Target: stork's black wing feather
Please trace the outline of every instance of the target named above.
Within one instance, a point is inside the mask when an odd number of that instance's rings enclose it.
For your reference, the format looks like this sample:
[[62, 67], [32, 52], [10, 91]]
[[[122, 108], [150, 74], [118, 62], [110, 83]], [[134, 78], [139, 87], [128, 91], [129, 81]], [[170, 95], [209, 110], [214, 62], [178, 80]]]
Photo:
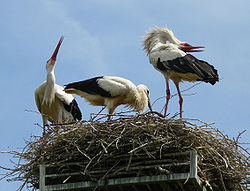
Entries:
[[169, 70], [174, 71], [180, 73], [192, 73], [198, 75], [201, 79], [202, 81], [211, 83], [212, 85], [216, 83], [219, 79], [217, 71], [214, 67], [206, 62], [207, 61], [200, 60], [189, 54], [188, 54], [183, 57], [179, 57], [174, 59], [175, 60], [161, 61], [159, 57], [157, 64], [157, 68], [160, 70]]
[[71, 113], [75, 121], [76, 120], [80, 120], [82, 119], [82, 115], [77, 103], [75, 99], [73, 99], [71, 103], [69, 105], [63, 102], [64, 103], [64, 107], [67, 111]]
[[98, 83], [98, 79], [104, 78], [102, 77], [104, 76], [100, 76], [98, 77], [97, 77], [82, 81], [71, 83], [66, 85], [65, 89], [71, 89], [71, 88], [79, 90], [85, 92], [89, 94], [98, 95], [100, 95], [104, 97], [111, 97], [111, 94], [107, 91], [100, 87]]

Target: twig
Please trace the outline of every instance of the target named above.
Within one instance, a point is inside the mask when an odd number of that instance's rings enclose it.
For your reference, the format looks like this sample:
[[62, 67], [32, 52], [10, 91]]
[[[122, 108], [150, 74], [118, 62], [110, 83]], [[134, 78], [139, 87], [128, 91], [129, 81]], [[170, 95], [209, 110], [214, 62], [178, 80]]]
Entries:
[[129, 153], [133, 153], [143, 147], [149, 144], [150, 143], [145, 143], [136, 148], [128, 152]]

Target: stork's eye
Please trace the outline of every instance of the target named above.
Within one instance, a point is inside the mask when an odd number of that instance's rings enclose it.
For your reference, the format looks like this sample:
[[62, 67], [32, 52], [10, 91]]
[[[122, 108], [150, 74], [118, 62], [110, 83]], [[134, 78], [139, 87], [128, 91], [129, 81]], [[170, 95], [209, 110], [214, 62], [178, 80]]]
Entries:
[[147, 93], [149, 96], [149, 90], [147, 88]]

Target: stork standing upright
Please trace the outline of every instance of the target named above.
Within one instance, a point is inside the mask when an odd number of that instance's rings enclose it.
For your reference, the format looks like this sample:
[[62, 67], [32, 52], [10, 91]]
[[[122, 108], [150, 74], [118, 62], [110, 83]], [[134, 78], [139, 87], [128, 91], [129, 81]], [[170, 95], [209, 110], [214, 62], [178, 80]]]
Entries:
[[136, 87], [131, 81], [120, 77], [108, 76], [101, 76], [86, 80], [67, 84], [64, 90], [66, 93], [75, 94], [80, 96], [84, 98], [93, 105], [98, 106], [106, 106], [110, 115], [108, 116], [108, 120], [110, 119], [111, 115], [118, 106], [124, 104], [134, 109], [140, 113], [144, 111], [147, 105], [152, 110], [149, 97], [149, 89], [145, 85], [141, 84]]
[[45, 126], [48, 122], [48, 121], [56, 123], [68, 122], [77, 120], [81, 120], [82, 115], [77, 103], [72, 95], [68, 94], [63, 91], [64, 88], [60, 86], [55, 83], [55, 79], [54, 70], [56, 62], [56, 57], [58, 53], [60, 47], [63, 40], [63, 36], [62, 36], [54, 52], [49, 60], [47, 61], [46, 66], [47, 76], [47, 80], [38, 87], [35, 91], [35, 99], [37, 107], [42, 116], [44, 134], [45, 132]]
[[185, 52], [199, 52], [204, 50], [198, 50], [198, 48], [205, 48], [201, 46], [194, 47], [188, 44], [189, 43], [179, 41], [174, 35], [172, 31], [167, 28], [157, 28], [152, 30], [145, 36], [144, 45], [144, 49], [149, 57], [149, 60], [156, 70], [160, 71], [164, 75], [166, 82], [166, 102], [165, 106], [164, 117], [166, 117], [167, 110], [168, 104], [170, 98], [169, 79], [173, 81], [177, 89], [179, 97], [180, 113], [180, 118], [182, 118], [182, 107], [183, 99], [179, 87], [179, 83], [183, 81], [188, 81], [192, 82], [199, 81], [203, 81], [214, 85], [219, 79], [217, 71], [213, 66], [202, 60], [200, 60], [191, 55]]

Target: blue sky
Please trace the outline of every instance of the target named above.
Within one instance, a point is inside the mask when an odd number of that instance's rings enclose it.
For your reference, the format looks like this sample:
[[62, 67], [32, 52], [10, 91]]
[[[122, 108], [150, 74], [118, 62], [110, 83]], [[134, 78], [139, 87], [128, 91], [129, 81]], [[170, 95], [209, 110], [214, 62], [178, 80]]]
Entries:
[[[57, 64], [55, 69], [56, 81], [60, 85], [101, 75], [109, 75], [120, 76], [131, 80], [137, 85], [143, 83], [149, 87], [152, 102], [158, 98], [165, 95], [165, 84], [163, 76], [151, 66], [145, 53], [142, 49], [142, 43], [143, 37], [150, 28], [157, 26], [170, 28], [178, 39], [185, 41], [193, 45], [201, 45], [206, 47], [204, 52], [192, 54], [198, 58], [203, 59], [218, 68], [221, 81], [213, 86], [204, 82], [185, 93], [195, 95], [189, 96], [184, 96], [183, 111], [183, 117], [199, 119], [207, 123], [214, 122], [216, 127], [232, 138], [237, 136], [240, 131], [247, 130], [242, 136], [242, 142], [250, 142], [249, 124], [250, 104], [249, 74], [250, 68], [249, 52], [250, 38], [250, 0], [203, 0], [176, 1], [164, 0], [125, 1], [109, 0], [101, 1], [95, 0], [75, 1], [56, 0], [52, 1], [46, 0], [26, 0], [20, 1], [16, 0], [0, 1], [0, 49], [1, 61], [0, 66], [1, 104], [0, 117], [1, 122], [0, 151], [11, 150], [21, 150], [31, 135], [41, 135], [42, 129], [33, 123], [42, 124], [41, 116], [37, 113], [24, 111], [33, 110], [37, 111], [34, 99], [34, 91], [46, 78], [45, 63], [50, 57], [61, 35], [65, 37], [58, 55]], [[83, 114], [83, 119], [89, 119], [89, 113], [97, 113], [101, 108], [91, 106], [80, 97], [76, 97]], [[179, 111], [178, 96], [171, 98], [168, 112], [172, 115]], [[0, 181], [0, 190], [11, 191], [16, 189], [20, 184]], [[0, 166], [11, 166], [8, 155], [0, 154]], [[154, 110], [160, 111], [165, 103], [164, 97], [153, 106]], [[187, 82], [180, 85], [181, 89], [189, 87], [193, 84]], [[171, 93], [176, 93], [174, 85], [170, 83]]]

